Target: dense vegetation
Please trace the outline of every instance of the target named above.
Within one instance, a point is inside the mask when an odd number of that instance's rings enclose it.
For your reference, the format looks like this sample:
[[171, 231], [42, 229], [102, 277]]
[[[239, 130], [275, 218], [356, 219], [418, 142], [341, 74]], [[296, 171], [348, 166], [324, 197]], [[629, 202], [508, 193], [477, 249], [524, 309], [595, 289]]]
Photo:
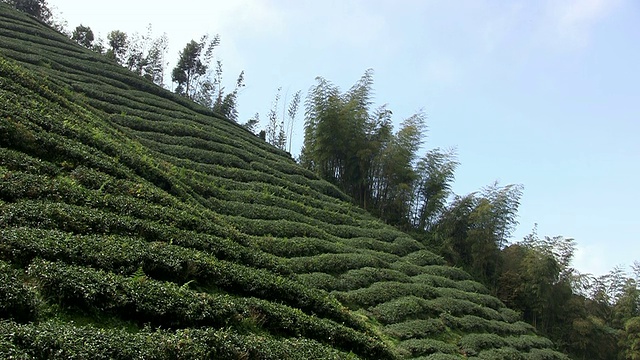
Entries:
[[429, 250], [438, 248], [397, 230], [350, 203], [351, 196], [296, 164], [285, 152], [271, 146], [232, 121], [217, 117], [211, 109], [155, 85], [156, 77], [118, 64], [117, 53], [107, 56], [82, 46], [87, 37], [79, 32], [73, 41], [37, 20], [0, 5], [0, 357], [23, 359], [89, 359], [298, 358], [563, 359], [549, 340], [536, 335], [535, 329], [461, 268], [448, 266], [444, 258]]
[[385, 106], [372, 110], [372, 73], [369, 69], [353, 87], [343, 93], [334, 85], [321, 77], [311, 89], [306, 104], [305, 142], [301, 157], [302, 165], [343, 190], [359, 205], [387, 222], [410, 233], [451, 265], [461, 267], [488, 288], [489, 292], [523, 315], [524, 320], [535, 327], [538, 332], [554, 340], [564, 352], [579, 358], [620, 359], [640, 358], [640, 339], [636, 325], [640, 319], [640, 263], [634, 263], [632, 276], [619, 267], [600, 277], [579, 273], [570, 266], [576, 244], [574, 240], [559, 236], [539, 238], [535, 230], [522, 241], [509, 244], [510, 234], [517, 224], [517, 213], [523, 186], [511, 185], [500, 187], [495, 183], [467, 196], [454, 195], [451, 190], [457, 164], [455, 153], [451, 150], [431, 149], [419, 158], [425, 126], [424, 115], [418, 113], [401, 122], [399, 130], [394, 134], [390, 110]]

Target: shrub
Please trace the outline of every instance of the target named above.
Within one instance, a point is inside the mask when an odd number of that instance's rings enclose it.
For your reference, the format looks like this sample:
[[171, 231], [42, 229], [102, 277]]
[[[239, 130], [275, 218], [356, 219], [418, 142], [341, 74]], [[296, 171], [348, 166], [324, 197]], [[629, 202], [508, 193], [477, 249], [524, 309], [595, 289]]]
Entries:
[[311, 273], [300, 274], [296, 275], [296, 279], [301, 283], [312, 288], [322, 289], [328, 291], [336, 290], [341, 288], [341, 281], [332, 275], [320, 272], [313, 272]]
[[174, 284], [155, 281], [141, 276], [127, 278], [89, 268], [72, 266], [36, 260], [29, 267], [28, 272], [37, 282], [42, 293], [46, 296], [57, 301], [64, 306], [74, 307], [89, 313], [96, 311], [113, 315], [142, 324], [175, 328], [210, 326], [215, 327], [231, 326], [237, 328], [242, 327], [261, 328], [275, 334], [281, 334], [287, 336], [302, 336], [365, 356], [381, 358], [392, 358], [391, 351], [379, 340], [333, 321], [306, 315], [297, 309], [253, 298], [239, 298], [221, 294], [200, 293]]
[[386, 267], [387, 263], [377, 257], [369, 255], [356, 253], [345, 253], [341, 254], [324, 254], [308, 257], [300, 257], [288, 259], [287, 263], [294, 273], [324, 272], [330, 274], [340, 274], [349, 270], [367, 267], [380, 268]]
[[433, 339], [425, 338], [427, 339], [411, 339], [401, 342], [398, 347], [402, 350], [404, 350], [410, 353], [411, 357], [427, 355], [437, 353], [454, 354], [458, 351], [458, 347], [452, 344], [446, 343], [442, 341]]
[[505, 322], [512, 323], [518, 322], [521, 318], [520, 314], [517, 312], [509, 308], [505, 307], [499, 310], [500, 316], [501, 314], [501, 319], [499, 320], [504, 320]]
[[367, 287], [377, 282], [386, 281], [410, 282], [410, 277], [396, 270], [377, 267], [363, 267], [359, 269], [350, 270], [339, 276], [340, 286], [334, 290], [348, 291]]
[[413, 264], [401, 259], [391, 264], [391, 268], [398, 271], [403, 273], [409, 276], [415, 276], [421, 274], [425, 272], [425, 267]]
[[405, 236], [398, 236], [393, 242], [397, 247], [397, 255], [403, 256], [415, 251], [425, 248], [423, 244], [412, 238]]
[[445, 326], [440, 319], [425, 319], [423, 320], [410, 320], [394, 324], [391, 324], [384, 327], [384, 332], [389, 335], [403, 340], [414, 338], [432, 338], [446, 330]]
[[421, 266], [432, 265], [445, 265], [446, 261], [442, 257], [431, 252], [423, 249], [424, 250], [419, 250], [411, 253], [403, 257], [403, 261], [404, 260], [415, 265]]
[[494, 348], [500, 348], [509, 344], [503, 337], [494, 334], [484, 333], [471, 333], [473, 334], [468, 334], [462, 337], [459, 342], [459, 346], [464, 353], [469, 356], [473, 356], [477, 355], [483, 350]]
[[0, 318], [11, 319], [20, 322], [32, 321], [36, 319], [38, 315], [38, 308], [39, 302], [37, 298], [37, 294], [31, 289], [25, 285], [18, 270], [14, 270], [8, 263], [0, 260]]
[[449, 278], [453, 280], [471, 280], [471, 276], [466, 272], [462, 269], [450, 266], [440, 265], [433, 265], [429, 266], [424, 266], [424, 273], [441, 276]]
[[397, 245], [393, 243], [386, 242], [375, 239], [363, 237], [354, 237], [340, 240], [340, 242], [345, 244], [351, 247], [363, 249], [368, 249], [390, 253], [395, 254], [397, 250]]
[[414, 358], [414, 360], [458, 360], [462, 359], [462, 357], [458, 355], [446, 354], [436, 353], [438, 354], [432, 354], [427, 356], [423, 356]]
[[521, 351], [529, 351], [534, 348], [553, 348], [553, 343], [549, 339], [534, 335], [522, 335], [518, 336], [513, 336], [506, 338], [506, 339], [510, 346]]
[[[478, 355], [477, 359], [496, 360], [523, 360], [527, 357], [519, 351], [513, 348], [509, 347], [504, 347], [497, 349], [490, 349], [481, 351]], [[470, 359], [474, 359], [477, 357], [470, 357]]]
[[530, 360], [569, 360], [568, 356], [562, 353], [555, 351], [551, 349], [539, 349], [533, 348], [526, 354], [526, 358]]
[[340, 253], [353, 252], [352, 248], [329, 241], [316, 238], [306, 237], [280, 238], [274, 237], [260, 237], [255, 240], [256, 245], [262, 250], [266, 252], [274, 255], [288, 258], [292, 257], [313, 256], [319, 255], [325, 253]]
[[411, 277], [412, 281], [415, 282], [428, 284], [438, 288], [456, 288], [458, 282], [454, 280], [442, 276], [427, 274], [420, 274]]
[[364, 308], [373, 306], [398, 298], [411, 295], [423, 298], [434, 298], [437, 294], [435, 288], [428, 285], [417, 284], [413, 283], [391, 282], [377, 282], [368, 287], [346, 292], [338, 292], [334, 293], [337, 298], [344, 303], [356, 305]]
[[44, 359], [61, 360], [65, 359], [92, 360], [124, 360], [135, 359], [180, 360], [214, 358], [228, 359], [237, 358], [268, 359], [308, 359], [312, 358], [335, 359], [354, 359], [354, 355], [339, 351], [313, 340], [293, 337], [289, 338], [274, 337], [267, 334], [243, 334], [231, 329], [189, 329], [172, 331], [146, 328], [138, 332], [131, 333], [123, 329], [99, 328], [92, 326], [81, 326], [53, 321], [42, 322], [44, 323], [20, 325], [9, 322], [0, 322], [0, 332], [3, 340], [0, 344], [0, 355], [7, 355], [6, 359]]
[[427, 300], [413, 296], [407, 296], [383, 303], [369, 309], [370, 312], [375, 316], [377, 320], [384, 324], [392, 324], [401, 322], [411, 318], [415, 319], [425, 315], [425, 309], [427, 309]]
[[432, 300], [428, 300], [426, 307], [432, 312], [437, 314], [446, 313], [456, 316], [465, 315], [475, 315], [482, 318], [490, 320], [502, 320], [501, 314], [497, 311], [467, 300], [444, 297], [440, 297]]
[[17, 261], [27, 265], [35, 257], [53, 260], [60, 260], [79, 265], [85, 265], [130, 276], [140, 269], [151, 278], [179, 283], [195, 282], [201, 286], [212, 286], [233, 293], [279, 301], [301, 309], [306, 312], [330, 318], [357, 327], [361, 326], [337, 306], [326, 298], [326, 294], [305, 287], [294, 281], [261, 269], [254, 269], [243, 265], [216, 259], [205, 253], [164, 243], [148, 243], [139, 239], [113, 236], [88, 236], [72, 235], [58, 231], [30, 229], [8, 229], [0, 231], [6, 245], [0, 252], [12, 257]]
[[497, 310], [506, 307], [500, 300], [493, 296], [488, 295], [469, 292], [464, 291], [453, 288], [438, 288], [437, 291], [440, 297], [448, 297], [458, 299], [466, 300]]
[[463, 291], [470, 292], [470, 293], [489, 294], [489, 290], [482, 284], [474, 280], [462, 280], [456, 282], [454, 287]]

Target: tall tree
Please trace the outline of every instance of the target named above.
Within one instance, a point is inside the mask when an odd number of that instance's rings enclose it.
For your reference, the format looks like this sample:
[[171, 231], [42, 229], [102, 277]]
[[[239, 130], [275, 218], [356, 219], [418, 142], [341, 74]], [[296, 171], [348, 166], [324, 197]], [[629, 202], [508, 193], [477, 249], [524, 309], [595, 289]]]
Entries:
[[204, 35], [199, 42], [192, 40], [188, 43], [180, 53], [176, 67], [172, 70], [172, 81], [178, 83], [175, 92], [183, 95], [191, 99], [203, 98], [200, 79], [206, 74], [213, 55], [214, 48], [218, 46], [220, 41], [217, 35], [210, 41], [208, 41], [208, 36]]
[[295, 120], [297, 115], [301, 99], [301, 92], [299, 89], [294, 95], [291, 101], [287, 110], [288, 119], [286, 127], [285, 136], [289, 141], [287, 150], [290, 154], [291, 150], [291, 142], [293, 138], [293, 132]]
[[281, 132], [279, 127], [278, 114], [279, 105], [281, 89], [282, 88], [278, 88], [274, 99], [272, 103], [272, 106], [267, 115], [268, 123], [265, 131], [266, 133], [266, 141], [271, 144], [279, 148], [282, 141], [279, 137], [281, 136]]
[[485, 188], [479, 193], [473, 193], [463, 197], [457, 196], [454, 200], [442, 213], [431, 231], [436, 246], [441, 248], [446, 258], [453, 264], [463, 267], [491, 288], [496, 288], [496, 282], [499, 278], [501, 258], [500, 253], [517, 222], [516, 216], [522, 191], [520, 185], [509, 185], [502, 187], [494, 184]]
[[244, 71], [241, 72], [236, 80], [234, 89], [230, 92], [225, 94], [225, 88], [222, 84], [222, 63], [218, 59], [216, 70], [216, 79], [213, 83], [213, 87], [210, 93], [209, 97], [213, 96], [212, 103], [212, 109], [219, 114], [231, 120], [236, 122], [238, 121], [237, 100], [240, 90], [245, 86], [244, 81]]
[[225, 88], [222, 84], [222, 61], [216, 60], [216, 66], [212, 68], [211, 63], [213, 59], [214, 49], [221, 43], [218, 34], [210, 41], [208, 35], [204, 35], [199, 42], [190, 41], [180, 53], [178, 62], [172, 73], [172, 80], [178, 84], [175, 91], [212, 110], [220, 115], [233, 121], [238, 121], [237, 100], [240, 91], [244, 86], [244, 70], [239, 74], [232, 92], [225, 93]]
[[48, 24], [52, 25], [52, 13], [50, 9], [46, 0], [6, 0], [4, 1], [13, 6], [18, 10], [26, 13]]
[[120, 64], [125, 64], [126, 56], [128, 49], [128, 37], [126, 33], [122, 31], [118, 30], [112, 30], [107, 36], [109, 48], [107, 49], [106, 56], [113, 59]]
[[459, 164], [454, 150], [442, 150], [438, 148], [428, 151], [426, 154], [418, 163], [416, 169], [417, 178], [414, 187], [413, 203], [412, 210], [411, 219], [413, 227], [419, 230], [430, 231], [436, 224], [445, 208], [447, 200], [452, 194], [452, 184], [455, 177], [455, 170]]
[[[283, 150], [291, 152], [291, 140], [293, 132], [293, 124], [297, 115], [298, 110], [301, 98], [301, 91], [297, 91], [287, 106], [286, 101], [286, 96], [283, 102], [282, 107], [280, 107], [280, 101], [282, 88], [278, 87], [272, 105], [267, 115], [268, 121], [265, 130], [265, 140], [269, 143]], [[289, 141], [287, 147], [287, 138]], [[283, 115], [279, 116], [280, 112]]]
[[165, 32], [164, 34], [159, 37], [152, 40], [147, 51], [146, 59], [143, 71], [143, 76], [160, 86], [164, 86], [164, 73], [167, 63], [165, 58], [168, 48], [168, 38]]
[[629, 319], [625, 324], [624, 331], [620, 343], [622, 347], [622, 354], [624, 359], [633, 360], [640, 360], [640, 316]]
[[[373, 179], [374, 173], [380, 174], [381, 166], [374, 167], [375, 158], [379, 160], [384, 147], [389, 141], [390, 131], [390, 112], [371, 112], [373, 75], [372, 70], [367, 70], [360, 80], [342, 95], [338, 88], [323, 78], [317, 78], [317, 85], [310, 89], [306, 102], [305, 138], [300, 160], [303, 165], [315, 171], [322, 177], [339, 186], [353, 197], [354, 201], [368, 209], [374, 186]], [[384, 133], [387, 139], [379, 139]]]
[[73, 30], [71, 39], [75, 41], [82, 46], [91, 49], [93, 46], [94, 34], [90, 27], [81, 24]]
[[255, 134], [256, 130], [256, 126], [260, 123], [259, 113], [255, 113], [253, 117], [248, 120], [247, 121], [241, 125], [250, 132]]
[[[410, 208], [412, 204], [413, 186], [418, 177], [414, 167], [417, 153], [421, 146], [425, 127], [425, 117], [423, 113], [418, 113], [403, 121], [400, 129], [394, 136], [390, 136], [376, 160], [379, 159], [381, 166], [378, 179], [372, 181], [380, 185], [373, 193], [373, 200], [380, 216], [392, 224], [405, 225], [409, 223]], [[371, 184], [371, 178], [366, 181]], [[371, 149], [375, 149], [375, 145]]]

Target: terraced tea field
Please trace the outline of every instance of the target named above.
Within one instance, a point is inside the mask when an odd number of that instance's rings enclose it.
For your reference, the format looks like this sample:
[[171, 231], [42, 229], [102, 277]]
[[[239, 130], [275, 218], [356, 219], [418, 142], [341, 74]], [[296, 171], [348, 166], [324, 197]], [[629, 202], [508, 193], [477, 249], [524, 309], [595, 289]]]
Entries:
[[116, 65], [100, 55], [80, 47], [38, 22], [0, 3], [0, 358], [29, 359], [192, 359], [215, 358], [246, 359], [400, 359], [564, 359], [549, 340], [535, 335], [533, 329], [465, 272], [446, 265], [443, 259], [415, 240], [354, 207], [337, 188], [298, 166], [287, 154], [272, 147], [243, 128]]

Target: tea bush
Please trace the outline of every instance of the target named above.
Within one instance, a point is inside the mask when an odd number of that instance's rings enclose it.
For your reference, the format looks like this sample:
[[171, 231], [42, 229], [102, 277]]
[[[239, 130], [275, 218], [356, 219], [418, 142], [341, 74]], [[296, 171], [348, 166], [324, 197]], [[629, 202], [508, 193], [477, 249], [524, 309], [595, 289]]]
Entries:
[[410, 283], [394, 282], [377, 282], [366, 288], [362, 288], [345, 292], [334, 292], [337, 299], [347, 304], [354, 304], [360, 307], [366, 308], [390, 301], [397, 298], [411, 295], [427, 299], [436, 297], [437, 293], [436, 289], [428, 285]]
[[339, 276], [340, 283], [340, 287], [334, 290], [349, 291], [367, 287], [377, 282], [386, 281], [410, 282], [410, 277], [404, 273], [391, 269], [379, 267], [362, 267], [362, 268], [350, 270]]
[[253, 298], [237, 297], [221, 294], [200, 293], [171, 283], [160, 282], [142, 277], [125, 278], [114, 274], [88, 268], [36, 260], [29, 267], [28, 272], [36, 281], [41, 292], [46, 296], [68, 306], [90, 313], [97, 311], [107, 313], [140, 323], [175, 328], [211, 326], [216, 327], [256, 327], [287, 336], [302, 336], [320, 341], [342, 349], [369, 357], [389, 358], [393, 356], [390, 350], [376, 339], [333, 321], [309, 316], [297, 309]]
[[392, 300], [376, 306], [369, 309], [370, 312], [375, 315], [376, 319], [385, 325], [397, 323], [410, 319], [415, 319], [416, 317], [428, 315], [428, 300], [413, 296], [407, 296]]
[[409, 320], [402, 322], [388, 325], [383, 328], [385, 333], [393, 337], [403, 340], [414, 338], [433, 338], [446, 330], [445, 326], [440, 319], [423, 319], [421, 320]]
[[138, 332], [132, 333], [122, 329], [100, 328], [53, 321], [21, 325], [10, 322], [0, 322], [0, 333], [7, 346], [0, 342], [0, 355], [7, 359], [44, 359], [61, 360], [71, 359], [88, 360], [101, 359], [118, 360], [141, 359], [168, 360], [216, 358], [247, 358], [268, 360], [324, 358], [329, 359], [356, 359], [356, 355], [337, 350], [313, 340], [293, 337], [287, 338], [275, 337], [264, 334], [243, 334], [231, 329], [188, 329], [172, 331], [146, 328]]
[[[247, 359], [394, 358], [404, 355], [420, 359], [483, 358], [559, 358], [547, 340], [536, 337], [530, 326], [520, 321], [520, 315], [490, 296], [488, 290], [460, 269], [448, 267], [428, 247], [350, 204], [349, 198], [335, 186], [297, 165], [286, 152], [271, 146], [233, 122], [215, 117], [213, 111], [156, 85], [99, 54], [83, 48], [31, 18], [15, 12], [0, 1], [0, 213], [0, 358], [151, 359], [231, 358]], [[503, 343], [484, 335], [502, 336]]]
[[546, 349], [538, 349], [534, 348], [529, 351], [526, 355], [527, 359], [532, 360], [566, 360], [571, 359], [566, 355], [548, 348]]
[[462, 351], [468, 356], [474, 356], [479, 354], [482, 350], [494, 348], [494, 349], [501, 348], [508, 345], [508, 341], [499, 335], [487, 333], [473, 333], [464, 336], [460, 339], [459, 344]]
[[34, 321], [38, 315], [39, 302], [36, 293], [26, 285], [19, 271], [14, 269], [6, 262], [0, 260], [0, 318], [5, 319], [12, 319], [19, 322]]
[[553, 348], [553, 343], [549, 339], [538, 336], [532, 335], [522, 335], [520, 336], [513, 336], [506, 338], [510, 346], [518, 350], [523, 351], [529, 351], [534, 348]]
[[403, 257], [403, 260], [415, 265], [421, 266], [434, 265], [445, 265], [445, 261], [442, 257], [431, 252], [423, 249], [424, 250], [419, 250], [411, 253]]
[[443, 341], [427, 338], [421, 339], [411, 339], [403, 341], [399, 344], [399, 348], [408, 352], [412, 357], [428, 355], [436, 353], [451, 354], [457, 353], [458, 349], [457, 345], [450, 344]]
[[369, 255], [354, 253], [343, 253], [339, 254], [323, 254], [307, 257], [299, 257], [287, 259], [287, 264], [294, 273], [301, 273], [322, 272], [335, 275], [344, 273], [349, 270], [358, 269], [366, 267], [379, 268], [387, 267], [387, 263], [377, 257]]
[[483, 350], [484, 351], [479, 352], [478, 356], [472, 356], [468, 359], [475, 359], [498, 360], [523, 360], [527, 359], [527, 356], [521, 352], [513, 348], [509, 347], [503, 347], [503, 348]]

